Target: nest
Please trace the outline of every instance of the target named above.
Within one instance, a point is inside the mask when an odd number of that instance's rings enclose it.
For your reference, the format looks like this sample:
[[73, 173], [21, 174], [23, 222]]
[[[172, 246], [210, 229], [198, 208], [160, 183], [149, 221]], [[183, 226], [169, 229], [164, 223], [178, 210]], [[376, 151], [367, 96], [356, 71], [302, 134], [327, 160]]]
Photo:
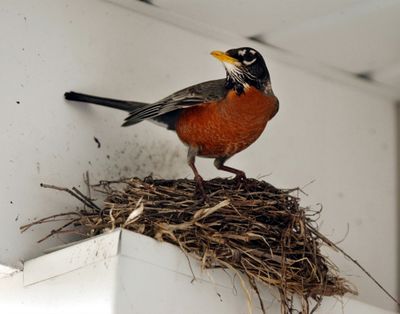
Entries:
[[[186, 253], [198, 259], [205, 268], [220, 267], [234, 269], [246, 275], [259, 296], [256, 282], [261, 282], [279, 289], [283, 313], [293, 313], [293, 296], [300, 296], [302, 313], [312, 313], [310, 300], [316, 308], [324, 296], [342, 296], [346, 293], [356, 294], [355, 289], [344, 279], [339, 276], [337, 268], [321, 252], [321, 245], [325, 244], [335, 249], [337, 247], [317, 230], [316, 221], [320, 212], [304, 208], [299, 205], [299, 189], [278, 189], [266, 182], [250, 179], [240, 186], [232, 180], [218, 178], [205, 182], [208, 199], [205, 203], [194, 198], [195, 184], [192, 180], [185, 179], [173, 180], [163, 180], [130, 178], [117, 181], [103, 181], [94, 188], [105, 195], [104, 203], [100, 208], [75, 188], [71, 190], [45, 185], [47, 187], [65, 190], [79, 199], [85, 204], [84, 208], [76, 212], [60, 214], [37, 221], [33, 224], [51, 221], [62, 216], [68, 218], [67, 223], [57, 230], [53, 230], [49, 236], [64, 232], [79, 232], [87, 236], [92, 236], [120, 227], [163, 241], [177, 245]], [[24, 231], [31, 225], [21, 227]], [[264, 313], [264, 306], [259, 298]]]

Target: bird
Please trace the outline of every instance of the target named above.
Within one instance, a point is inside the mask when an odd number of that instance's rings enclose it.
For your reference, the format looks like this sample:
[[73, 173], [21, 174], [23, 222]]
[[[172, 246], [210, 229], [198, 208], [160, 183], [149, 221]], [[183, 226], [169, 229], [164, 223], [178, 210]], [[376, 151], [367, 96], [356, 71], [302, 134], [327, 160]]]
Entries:
[[89, 95], [71, 91], [64, 94], [66, 100], [76, 101], [100, 105], [126, 111], [128, 115], [122, 125], [124, 127], [134, 125], [145, 120], [151, 121], [164, 126], [169, 130], [175, 131], [178, 137], [188, 147], [187, 162], [193, 172], [197, 191], [205, 197], [204, 182], [195, 165], [196, 157], [212, 158], [217, 169], [233, 173], [237, 182], [243, 182], [247, 179], [244, 171], [224, 165], [228, 159], [245, 149], [257, 140], [263, 132], [267, 124], [277, 113], [279, 109], [279, 101], [272, 89], [270, 74], [264, 59], [260, 53], [251, 47], [241, 47], [222, 51], [212, 51], [211, 55], [223, 63], [226, 74], [225, 78], [203, 82], [180, 90], [154, 103], [120, 100]]

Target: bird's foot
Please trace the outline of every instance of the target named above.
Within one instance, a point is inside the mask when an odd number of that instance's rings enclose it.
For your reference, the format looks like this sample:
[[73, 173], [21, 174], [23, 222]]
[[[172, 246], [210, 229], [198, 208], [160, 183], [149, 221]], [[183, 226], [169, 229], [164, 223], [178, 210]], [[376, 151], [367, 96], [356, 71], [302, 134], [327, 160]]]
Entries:
[[239, 188], [245, 186], [246, 186], [247, 182], [247, 178], [244, 172], [242, 171], [238, 171], [236, 175], [233, 180], [235, 181], [237, 188]]
[[204, 182], [203, 178], [199, 175], [198, 175], [194, 178], [196, 183], [195, 192], [195, 198], [199, 199], [202, 203], [203, 203], [207, 202], [208, 198], [205, 192], [204, 183]]

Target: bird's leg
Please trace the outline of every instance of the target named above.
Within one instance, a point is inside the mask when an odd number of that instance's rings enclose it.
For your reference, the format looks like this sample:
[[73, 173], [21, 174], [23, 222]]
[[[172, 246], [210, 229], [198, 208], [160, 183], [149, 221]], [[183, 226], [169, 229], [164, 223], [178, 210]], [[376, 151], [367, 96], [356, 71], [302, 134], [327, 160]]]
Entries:
[[214, 162], [214, 166], [219, 170], [221, 170], [233, 173], [236, 175], [234, 179], [238, 183], [244, 182], [246, 180], [246, 176], [244, 172], [240, 170], [230, 167], [224, 165], [224, 164], [228, 159], [230, 157], [218, 157], [220, 158], [216, 158]]
[[204, 183], [203, 179], [200, 175], [195, 166], [195, 158], [197, 154], [198, 150], [198, 149], [193, 147], [189, 147], [187, 158], [187, 161], [194, 174], [194, 179], [196, 183], [196, 193], [200, 194], [202, 199], [206, 201], [206, 194], [204, 188]]

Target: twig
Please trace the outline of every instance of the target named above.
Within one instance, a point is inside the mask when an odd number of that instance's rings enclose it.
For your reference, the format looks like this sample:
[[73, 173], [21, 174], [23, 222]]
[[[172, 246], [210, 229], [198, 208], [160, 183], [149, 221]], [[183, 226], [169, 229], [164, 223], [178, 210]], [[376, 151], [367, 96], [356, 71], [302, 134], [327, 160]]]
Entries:
[[80, 220], [78, 219], [80, 218], [72, 220], [71, 221], [65, 224], [59, 228], [52, 230], [49, 235], [46, 236], [38, 241], [36, 242], [39, 243], [40, 243], [47, 239], [55, 234], [56, 234], [61, 231], [68, 226]]
[[400, 307], [400, 302], [377, 281], [361, 264], [342, 249], [337, 245], [326, 237], [313, 227], [309, 225], [309, 227], [312, 233], [313, 233], [330, 246], [334, 248], [340, 252], [347, 258], [351, 261], [367, 275], [382, 291]]
[[99, 210], [100, 212], [101, 210], [101, 208], [96, 205], [91, 199], [86, 196], [75, 187], [74, 187], [71, 189], [81, 197], [84, 199], [91, 205], [90, 208]]
[[90, 208], [95, 209], [99, 208], [97, 206], [93, 207], [93, 205], [84, 198], [83, 198], [79, 195], [73, 191], [67, 188], [55, 186], [56, 185], [52, 185], [41, 183], [40, 186], [44, 188], [48, 188], [61, 191], [64, 191], [76, 198], [84, 204]]
[[263, 313], [264, 314], [266, 314], [265, 307], [262, 299], [256, 282], [254, 278], [252, 277], [248, 277], [250, 283], [252, 287], [255, 291], [258, 297], [261, 309]]
[[181, 250], [184, 254], [187, 260], [189, 268], [192, 274], [192, 278], [191, 283], [192, 283], [196, 280], [197, 280], [196, 276], [195, 275], [192, 267], [191, 262], [189, 258], [188, 254], [184, 248], [183, 247], [181, 243], [179, 241], [179, 246]]
[[33, 226], [36, 225], [49, 222], [50, 221], [56, 221], [55, 218], [60, 217], [66, 216], [77, 215], [81, 218], [81, 214], [77, 212], [68, 212], [66, 213], [57, 214], [47, 217], [43, 218], [39, 220], [37, 220], [31, 223], [20, 226], [20, 229], [21, 233], [25, 232]]
[[88, 198], [91, 200], [92, 200], [91, 194], [92, 188], [91, 190], [90, 182], [89, 171], [86, 171], [84, 175], [84, 181], [87, 187]]

